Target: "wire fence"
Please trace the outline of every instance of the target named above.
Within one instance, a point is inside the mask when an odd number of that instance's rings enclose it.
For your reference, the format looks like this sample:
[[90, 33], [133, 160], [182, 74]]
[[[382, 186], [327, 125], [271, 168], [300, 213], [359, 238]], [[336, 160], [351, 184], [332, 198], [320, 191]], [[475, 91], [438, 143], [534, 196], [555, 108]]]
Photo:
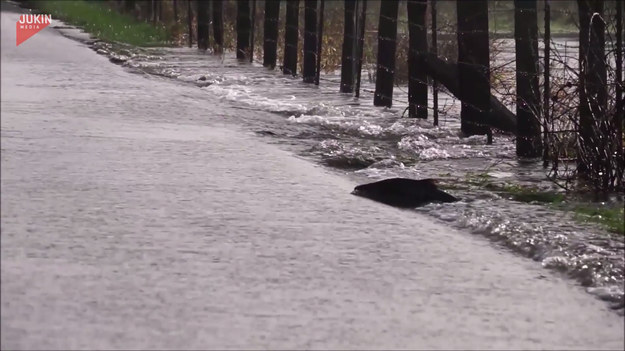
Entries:
[[[428, 116], [442, 116], [442, 121], [460, 113], [460, 106], [471, 108], [481, 113], [490, 113], [496, 107], [500, 116], [491, 118], [489, 126], [484, 121], [478, 122], [488, 129], [505, 118], [513, 119], [518, 104], [527, 105], [528, 101], [518, 101], [517, 81], [528, 74], [539, 83], [531, 88], [541, 102], [531, 106], [531, 111], [540, 128], [544, 164], [548, 166], [548, 176], [564, 188], [570, 188], [579, 177], [580, 162], [589, 165], [603, 164], [602, 168], [593, 170], [590, 179], [596, 189], [623, 189], [623, 118], [617, 91], [622, 91], [622, 71], [617, 69], [616, 60], [617, 6], [623, 6], [619, 1], [594, 1], [603, 4], [602, 15], [591, 20], [591, 29], [599, 20], [605, 27], [605, 55], [602, 59], [606, 69], [603, 79], [606, 92], [601, 114], [593, 113], [591, 138], [579, 137], [585, 133], [580, 126], [580, 112], [586, 104], [593, 105], [596, 101], [585, 98], [591, 91], [579, 84], [588, 65], [588, 56], [580, 55], [580, 17], [577, 4], [586, 1], [537, 1], [538, 42], [534, 54], [540, 62], [535, 72], [519, 72], [515, 44], [515, 4], [511, 1], [487, 1], [488, 13], [474, 12], [475, 16], [485, 16], [479, 21], [488, 23], [488, 58], [486, 63], [470, 60], [459, 62], [458, 23], [457, 5], [455, 1], [428, 0], [424, 23], [409, 22], [408, 1], [398, 1], [397, 16], [392, 12], [381, 17], [381, 6], [388, 6], [389, 1], [357, 1], [354, 33], [348, 39], [357, 46], [358, 31], [364, 30], [362, 53], [354, 50], [349, 62], [357, 62], [363, 79], [375, 84], [380, 72], [391, 79], [390, 91], [367, 91], [397, 106], [410, 106], [408, 84], [411, 80], [410, 64], [410, 26], [427, 33], [427, 51], [436, 53], [428, 57], [442, 70], [467, 67], [486, 76], [492, 96], [490, 104], [482, 105], [463, 99], [462, 105], [458, 98], [463, 87], [454, 87], [437, 77], [438, 84], [431, 78], [417, 79], [416, 83], [426, 84], [431, 98], [427, 107]], [[287, 2], [300, 6], [297, 28], [297, 74], [302, 75], [305, 63], [314, 60], [318, 71], [337, 76], [341, 67], [345, 24], [345, 1], [302, 0], [297, 2], [280, 1], [277, 20], [277, 67], [283, 69], [286, 30], [295, 30], [286, 26]], [[254, 62], [264, 63], [264, 29], [267, 25], [265, 13], [266, 1], [254, 0], [251, 28], [253, 35], [251, 58]], [[223, 49], [234, 50], [237, 45], [237, 0], [223, 0]], [[193, 2], [189, 27], [197, 31], [197, 0]], [[337, 93], [342, 89], [336, 80], [317, 76], [312, 82], [319, 84], [336, 84]], [[381, 37], [380, 22], [395, 28], [389, 37]], [[432, 8], [436, 3], [436, 28], [433, 29]], [[384, 55], [377, 55], [380, 43], [385, 44]], [[307, 16], [318, 22], [316, 26], [307, 25]], [[366, 10], [363, 21], [359, 12], [364, 3]], [[395, 57], [386, 65], [380, 58]], [[470, 37], [476, 30], [459, 33]], [[513, 133], [514, 128], [498, 128]], [[403, 93], [393, 95], [393, 88]], [[445, 93], [441, 100], [438, 89]], [[433, 42], [433, 31], [437, 39]]]

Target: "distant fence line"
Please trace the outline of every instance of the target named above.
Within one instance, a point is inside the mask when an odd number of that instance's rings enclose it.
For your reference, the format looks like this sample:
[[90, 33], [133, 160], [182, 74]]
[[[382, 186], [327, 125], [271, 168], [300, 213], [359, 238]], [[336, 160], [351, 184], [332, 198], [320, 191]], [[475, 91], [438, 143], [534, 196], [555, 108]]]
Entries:
[[[545, 164], [551, 166], [550, 175], [566, 187], [581, 174], [597, 190], [623, 190], [623, 128], [622, 17], [623, 5], [621, 1], [587, 0], [570, 1], [526, 0], [512, 2], [416, 0], [399, 1], [251, 0], [227, 0], [199, 1], [186, 0], [189, 47], [196, 41], [198, 48], [219, 54], [233, 46], [225, 42], [236, 33], [236, 55], [241, 61], [262, 57], [262, 65], [269, 68], [279, 67], [285, 74], [301, 76], [305, 83], [320, 84], [320, 71], [331, 58], [341, 70], [341, 81], [338, 91], [359, 97], [363, 68], [375, 80], [374, 105], [391, 107], [393, 103], [393, 90], [399, 80], [408, 84], [408, 117], [427, 119], [432, 109], [433, 124], [438, 125], [439, 102], [437, 96], [441, 86], [461, 101], [461, 129], [464, 135], [487, 135], [492, 142], [492, 128], [515, 134], [517, 155], [521, 157], [542, 157]], [[565, 25], [573, 28], [577, 46], [559, 42], [557, 37]], [[496, 39], [514, 37], [514, 50], [509, 51]], [[177, 19], [182, 0], [171, 1]], [[163, 11], [161, 1], [152, 1], [152, 11]], [[432, 91], [434, 106], [428, 107], [428, 95]], [[503, 104], [517, 107], [512, 114]], [[255, 46], [255, 32], [257, 42], [262, 35], [262, 45]], [[341, 51], [339, 62], [334, 53]], [[162, 15], [153, 13], [152, 20]]]

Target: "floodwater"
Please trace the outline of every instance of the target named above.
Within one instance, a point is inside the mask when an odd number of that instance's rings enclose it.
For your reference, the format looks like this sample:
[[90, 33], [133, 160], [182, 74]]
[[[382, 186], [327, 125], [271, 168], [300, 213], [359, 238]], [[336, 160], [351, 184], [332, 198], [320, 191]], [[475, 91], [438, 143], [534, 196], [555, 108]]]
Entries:
[[[391, 175], [426, 176], [442, 171], [453, 175], [502, 157], [501, 174], [519, 171], [506, 137], [496, 137], [497, 145], [485, 147], [481, 138], [458, 139], [451, 118], [443, 128], [431, 128], [425, 123], [395, 118], [400, 110], [371, 108], [366, 92], [361, 102], [335, 93], [331, 79], [319, 88], [226, 58], [222, 61], [191, 49], [161, 49], [147, 52], [124, 66], [115, 65], [80, 42], [66, 38], [50, 26], [15, 48], [14, 30], [18, 15], [3, 1], [2, 23], [1, 336], [2, 349], [205, 349], [209, 348], [408, 349], [623, 349], [624, 319], [572, 280], [510, 250], [507, 241], [541, 239], [548, 243], [558, 232], [564, 270], [581, 258], [606, 264], [589, 276], [619, 269], [604, 267], [617, 260], [618, 243], [591, 244], [590, 237], [605, 238], [598, 229], [585, 229], [566, 218], [532, 205], [514, 204], [490, 194], [453, 193], [464, 198], [460, 204], [427, 207], [419, 211], [400, 210], [350, 195], [355, 184]], [[609, 284], [593, 283], [595, 288], [616, 288], [622, 276], [609, 275]], [[366, 167], [345, 168], [346, 160], [361, 157]], [[254, 131], [271, 131], [277, 135], [260, 135]], [[560, 257], [547, 249], [545, 257]], [[447, 153], [449, 157], [424, 156]], [[500, 243], [488, 239], [498, 235]]]
[[[556, 185], [546, 180], [547, 171], [542, 168], [542, 162], [520, 162], [515, 155], [515, 140], [509, 136], [496, 134], [494, 145], [486, 145], [486, 136], [464, 138], [459, 135], [460, 102], [444, 92], [440, 92], [440, 127], [434, 127], [430, 121], [401, 118], [407, 105], [407, 87], [395, 87], [394, 108], [379, 108], [372, 105], [374, 84], [364, 81], [360, 100], [338, 92], [341, 75], [323, 75], [320, 86], [302, 83], [301, 79], [283, 75], [277, 70], [267, 70], [257, 63], [239, 62], [232, 55], [219, 57], [186, 48], [133, 49], [100, 42], [92, 46], [98, 53], [119, 60], [128, 71], [144, 76], [157, 77], [180, 85], [195, 86], [204, 93], [202, 99], [214, 99], [239, 111], [220, 120], [263, 135], [265, 141], [329, 168], [360, 184], [389, 177], [436, 178], [452, 188], [471, 182], [487, 181], [498, 184], [522, 184], [546, 190], [561, 191]], [[426, 206], [418, 210], [451, 226], [488, 237], [498, 244], [541, 263], [544, 267], [557, 270], [572, 278], [596, 295], [623, 311], [625, 272], [625, 244], [623, 235], [611, 234], [599, 226], [579, 223], [573, 213], [538, 205], [511, 201], [503, 195], [477, 188], [451, 190], [464, 201], [452, 204]], [[513, 41], [499, 43], [498, 60], [505, 63], [513, 61]], [[567, 58], [575, 57], [575, 44], [563, 39], [556, 39], [555, 46], [568, 46]], [[506, 69], [514, 75], [514, 63]], [[622, 206], [622, 201], [608, 206]]]

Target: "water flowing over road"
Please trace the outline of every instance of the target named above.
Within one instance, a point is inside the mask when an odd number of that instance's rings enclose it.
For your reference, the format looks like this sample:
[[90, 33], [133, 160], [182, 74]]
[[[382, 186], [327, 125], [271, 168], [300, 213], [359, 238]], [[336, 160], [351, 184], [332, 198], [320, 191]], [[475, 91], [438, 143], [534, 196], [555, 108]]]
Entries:
[[450, 227], [422, 213], [388, 207], [350, 194], [355, 179], [295, 155], [238, 125], [240, 119], [254, 119], [269, 112], [242, 108], [196, 87], [153, 76], [138, 76], [98, 55], [83, 44], [64, 37], [50, 26], [15, 48], [16, 9], [2, 2], [1, 188], [1, 339], [2, 349], [206, 349], [210, 348], [405, 349], [623, 349], [624, 319], [582, 288], [529, 260], [502, 249], [483, 237]]

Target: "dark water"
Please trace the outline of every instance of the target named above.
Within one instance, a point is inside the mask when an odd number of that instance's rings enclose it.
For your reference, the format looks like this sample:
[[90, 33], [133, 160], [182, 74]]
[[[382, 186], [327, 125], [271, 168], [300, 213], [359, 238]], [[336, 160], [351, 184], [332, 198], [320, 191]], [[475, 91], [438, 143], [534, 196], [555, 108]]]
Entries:
[[[235, 348], [410, 349], [624, 348], [623, 319], [580, 287], [539, 265], [562, 267], [565, 272], [592, 278], [591, 287], [611, 298], [622, 294], [622, 247], [599, 229], [577, 225], [565, 214], [536, 206], [512, 203], [486, 191], [451, 191], [464, 201], [448, 206], [431, 205], [418, 211], [400, 210], [350, 195], [355, 184], [388, 176], [435, 176], [452, 180], [497, 161], [495, 176], [536, 182], [539, 168], [516, 164], [508, 138], [497, 136], [495, 146], [484, 146], [482, 138], [459, 139], [455, 132], [458, 122], [449, 116], [443, 128], [432, 128], [425, 123], [396, 118], [402, 109], [382, 110], [358, 101], [335, 93], [336, 78], [326, 77], [322, 87], [312, 87], [263, 68], [182, 49], [141, 50], [124, 68], [49, 27], [17, 48], [13, 42], [16, 13], [2, 11], [2, 285], [2, 349], [170, 348], [177, 349]], [[533, 251], [539, 263], [508, 252], [505, 247]], [[345, 168], [357, 160], [359, 168]]]

